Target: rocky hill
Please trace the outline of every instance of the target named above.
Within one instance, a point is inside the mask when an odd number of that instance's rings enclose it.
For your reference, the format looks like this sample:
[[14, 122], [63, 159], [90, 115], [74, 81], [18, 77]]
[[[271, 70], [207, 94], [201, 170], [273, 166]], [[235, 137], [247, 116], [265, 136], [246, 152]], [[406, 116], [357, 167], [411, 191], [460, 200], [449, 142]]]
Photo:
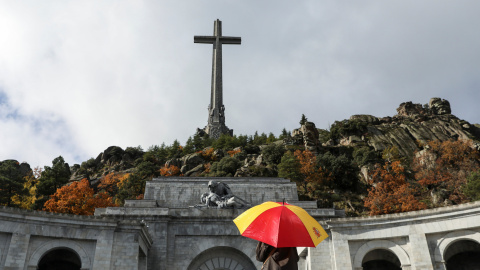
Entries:
[[[397, 148], [401, 155], [411, 159], [416, 151], [420, 151], [425, 143], [434, 140], [444, 141], [452, 139], [471, 140], [478, 149], [480, 149], [480, 125], [472, 124], [453, 115], [448, 101], [438, 98], [432, 98], [429, 103], [424, 105], [407, 102], [401, 103], [397, 110], [397, 115], [379, 118], [371, 115], [353, 115], [348, 119], [335, 122], [329, 130], [317, 129], [313, 122], [305, 122], [300, 128], [292, 130], [291, 134], [269, 144], [284, 146], [286, 150], [302, 147], [316, 153], [330, 152], [334, 155], [345, 153], [353, 154], [359, 149], [368, 150], [376, 154], [376, 158], [366, 162], [357, 162], [359, 169], [363, 169], [363, 177], [365, 177], [368, 163], [378, 162], [383, 151], [393, 146]], [[233, 155], [240, 163], [240, 167], [230, 175], [239, 177], [270, 176], [276, 176], [278, 171], [274, 163], [266, 161], [265, 154], [261, 152], [268, 144], [256, 145], [248, 145], [232, 148], [214, 149], [210, 158], [206, 158], [205, 153], [200, 151], [189, 153], [182, 152], [176, 153], [174, 159], [165, 154], [162, 158], [153, 159], [144, 157], [150, 151], [144, 152], [141, 148], [130, 147], [124, 150], [116, 146], [109, 147], [95, 158], [78, 165], [72, 166], [72, 180], [78, 180], [87, 176], [93, 182], [110, 172], [131, 171], [142, 162], [149, 161], [157, 168], [173, 165], [178, 167], [184, 176], [207, 176], [205, 165], [229, 156], [226, 152], [233, 151], [237, 154]]]
[[[394, 150], [405, 162], [406, 169], [410, 170], [408, 163], [423, 150], [429, 141], [447, 141], [460, 139], [471, 142], [471, 149], [480, 150], [480, 125], [472, 124], [453, 115], [448, 101], [433, 97], [426, 105], [405, 102], [400, 104], [396, 115], [381, 118], [370, 115], [353, 115], [348, 119], [337, 121], [327, 130], [317, 129], [314, 123], [306, 121], [303, 115], [300, 127], [288, 133], [285, 129], [279, 137], [264, 134], [251, 136], [223, 136], [216, 140], [210, 138], [206, 135], [197, 133], [182, 146], [177, 140], [171, 145], [153, 146], [146, 150], [139, 147], [127, 147], [125, 150], [117, 146], [110, 146], [96, 157], [70, 167], [61, 159], [60, 165], [67, 167], [66, 175], [70, 175], [69, 181], [77, 181], [86, 177], [94, 188], [109, 174], [131, 175], [118, 191], [117, 202], [130, 198], [139, 198], [146, 180], [162, 175], [180, 174], [186, 177], [192, 176], [219, 177], [227, 176], [244, 177], [285, 177], [298, 182], [297, 175], [292, 174], [296, 165], [291, 162], [296, 150], [309, 150], [315, 158], [316, 165], [321, 167], [330, 180], [321, 190], [304, 186], [301, 198], [318, 200], [318, 206], [343, 208], [353, 215], [361, 215], [365, 213], [363, 202], [366, 197], [370, 172], [386, 161], [385, 152]], [[28, 164], [15, 164], [24, 175]], [[443, 200], [434, 199], [431, 207], [439, 206]], [[430, 191], [432, 197], [437, 196], [434, 189]], [[480, 159], [474, 162], [480, 165]]]

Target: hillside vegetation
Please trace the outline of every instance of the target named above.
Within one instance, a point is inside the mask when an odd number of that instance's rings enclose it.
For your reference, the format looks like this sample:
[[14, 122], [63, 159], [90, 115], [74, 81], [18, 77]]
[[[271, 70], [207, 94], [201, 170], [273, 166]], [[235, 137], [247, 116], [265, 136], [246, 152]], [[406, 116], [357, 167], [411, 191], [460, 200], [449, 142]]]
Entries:
[[448, 101], [433, 97], [428, 104], [424, 105], [407, 102], [400, 104], [396, 116], [379, 118], [369, 115], [355, 115], [345, 120], [337, 121], [327, 130], [318, 129], [302, 114], [298, 128], [290, 132], [284, 129], [280, 135], [266, 134], [223, 136], [215, 140], [200, 132], [190, 137], [183, 146], [176, 140], [170, 145], [151, 146], [146, 151], [140, 147], [109, 147], [97, 156], [82, 163], [70, 166], [60, 157], [53, 160], [52, 165], [32, 170], [28, 164], [10, 160], [0, 162], [0, 205], [75, 214], [93, 214], [95, 207], [122, 205], [126, 199], [142, 199], [145, 183], [155, 177], [183, 176], [188, 177], [285, 177], [297, 183], [300, 199], [305, 200], [316, 200], [319, 207], [333, 207], [346, 210], [349, 216], [370, 215], [402, 212], [462, 203], [480, 199], [480, 126], [471, 124], [452, 115]]

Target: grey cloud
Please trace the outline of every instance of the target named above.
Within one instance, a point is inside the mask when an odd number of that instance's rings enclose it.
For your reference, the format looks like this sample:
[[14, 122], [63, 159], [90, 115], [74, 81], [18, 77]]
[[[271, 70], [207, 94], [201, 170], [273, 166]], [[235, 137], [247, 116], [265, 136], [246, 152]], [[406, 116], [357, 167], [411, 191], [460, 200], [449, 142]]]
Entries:
[[[238, 134], [252, 134], [256, 131], [278, 134], [284, 127], [290, 130], [297, 128], [301, 114], [305, 114], [321, 128], [326, 128], [335, 121], [360, 113], [380, 116], [393, 115], [400, 102], [428, 103], [429, 98], [436, 96], [450, 100], [454, 114], [472, 123], [480, 122], [477, 103], [480, 99], [479, 82], [480, 38], [474, 26], [480, 23], [477, 13], [480, 4], [474, 1], [383, 1], [249, 1], [177, 1], [170, 3], [155, 1], [118, 1], [114, 3], [63, 1], [49, 6], [29, 3], [0, 4], [0, 81], [0, 88], [20, 115], [48, 120], [39, 137], [30, 124], [16, 121], [1, 122], [10, 132], [4, 132], [2, 140], [18, 143], [21, 139], [33, 141], [29, 155], [25, 149], [18, 150], [27, 161], [44, 157], [40, 163], [47, 164], [61, 152], [69, 163], [80, 162], [96, 155], [112, 144], [123, 147], [140, 145], [145, 149], [154, 144], [171, 144], [175, 138], [184, 143], [198, 128], [206, 125], [210, 88], [211, 46], [193, 43], [193, 35], [212, 34], [214, 19], [223, 20], [223, 35], [242, 36], [242, 45], [224, 47], [224, 100], [226, 108], [226, 124]], [[11, 158], [15, 150], [6, 144], [0, 160]]]

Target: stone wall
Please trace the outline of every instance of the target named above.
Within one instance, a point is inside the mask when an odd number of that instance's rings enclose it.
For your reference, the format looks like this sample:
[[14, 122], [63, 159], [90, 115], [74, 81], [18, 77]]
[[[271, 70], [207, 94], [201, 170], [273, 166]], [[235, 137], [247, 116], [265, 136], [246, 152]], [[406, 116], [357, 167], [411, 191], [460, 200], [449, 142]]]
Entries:
[[[446, 258], [445, 253], [451, 243], [462, 240], [470, 240], [480, 244], [480, 202], [406, 213], [364, 218], [340, 218], [328, 222], [328, 227], [331, 232], [332, 240], [330, 244], [335, 256], [336, 269], [361, 269], [367, 253], [377, 250], [387, 250], [394, 254], [400, 261], [402, 269], [445, 269]], [[333, 269], [325, 267], [320, 269]]]
[[[36, 269], [39, 263], [45, 255], [54, 250], [65, 249], [76, 255], [81, 263], [81, 269], [125, 269], [137, 269], [138, 263], [138, 252], [140, 247], [148, 249], [152, 243], [144, 225], [139, 222], [131, 220], [120, 221], [103, 218], [55, 214], [44, 212], [29, 211], [3, 207], [0, 210], [0, 269], [27, 269], [31, 270]], [[128, 241], [120, 240], [128, 244], [128, 249], [119, 245], [115, 245], [113, 240], [121, 238], [138, 239], [135, 241]], [[125, 251], [129, 252], [130, 257], [122, 256]]]
[[[174, 203], [172, 207], [166, 207], [155, 195], [175, 191], [163, 189], [166, 180], [160, 180], [148, 187], [146, 193], [152, 192], [149, 200], [129, 201], [126, 207], [115, 207], [96, 210], [95, 217], [87, 217], [55, 214], [6, 208], [0, 208], [0, 269], [34, 270], [45, 256], [55, 250], [63, 249], [74, 253], [81, 263], [81, 269], [149, 269], [154, 270], [241, 269], [260, 269], [261, 263], [256, 261], [254, 251], [257, 241], [240, 236], [232, 220], [242, 213], [245, 209], [222, 209], [184, 206]], [[330, 209], [317, 209], [314, 202], [290, 201], [304, 207], [325, 229], [330, 236], [315, 248], [297, 248], [300, 256], [299, 270], [324, 270], [363, 269], [364, 264], [377, 260], [389, 261], [402, 269], [415, 269], [444, 270], [449, 259], [466, 251], [480, 252], [480, 202], [421, 211], [364, 218], [345, 218], [341, 211]], [[241, 181], [230, 180], [232, 191], [236, 193], [243, 188], [250, 191], [262, 185], [271, 185], [269, 189], [255, 191], [257, 198], [278, 198], [276, 194], [288, 194], [288, 182], [281, 179], [268, 179], [261, 181], [251, 181], [251, 186], [242, 187]], [[191, 189], [201, 192], [206, 188], [206, 180], [189, 182]], [[183, 195], [172, 193], [171, 197], [181, 201]], [[189, 181], [170, 183], [175, 187], [179, 187]], [[275, 183], [280, 187], [276, 190]]]

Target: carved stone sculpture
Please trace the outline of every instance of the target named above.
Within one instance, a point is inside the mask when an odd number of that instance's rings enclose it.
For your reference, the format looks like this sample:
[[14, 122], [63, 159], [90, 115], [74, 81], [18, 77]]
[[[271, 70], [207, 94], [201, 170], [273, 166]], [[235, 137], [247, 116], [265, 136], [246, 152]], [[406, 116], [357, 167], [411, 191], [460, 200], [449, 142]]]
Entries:
[[216, 194], [221, 197], [228, 197], [233, 196], [233, 195], [230, 188], [226, 183], [214, 181], [209, 181], [208, 184], [208, 188], [210, 192]]
[[228, 208], [241, 208], [248, 207], [251, 205], [244, 200], [233, 194], [230, 188], [226, 183], [214, 181], [209, 181], [208, 186], [209, 192], [203, 193], [200, 199], [202, 204], [207, 207]]
[[209, 208], [211, 207], [224, 208], [243, 208], [249, 205], [248, 203], [241, 199], [233, 195], [229, 198], [221, 197], [214, 193], [208, 192], [202, 194], [201, 198], [201, 202], [206, 206]]

